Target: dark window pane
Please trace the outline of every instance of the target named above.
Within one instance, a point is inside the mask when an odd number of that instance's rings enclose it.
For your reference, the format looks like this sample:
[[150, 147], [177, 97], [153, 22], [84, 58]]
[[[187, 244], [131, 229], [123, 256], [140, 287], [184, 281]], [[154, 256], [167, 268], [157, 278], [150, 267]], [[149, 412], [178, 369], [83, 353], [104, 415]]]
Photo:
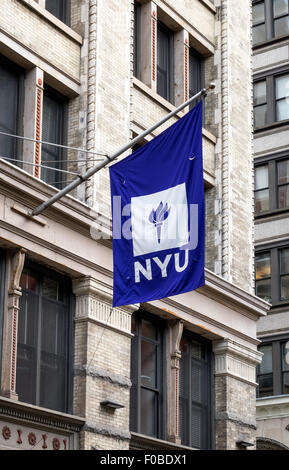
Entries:
[[280, 274], [289, 274], [289, 248], [284, 249], [280, 250]]
[[16, 390], [19, 396], [20, 401], [36, 404], [36, 382], [37, 374], [36, 370], [37, 364], [38, 321], [39, 309], [39, 296], [32, 293], [23, 292], [19, 302], [18, 333], [17, 358], [16, 381]]
[[288, 8], [288, 0], [273, 0], [273, 6], [274, 18], [278, 17], [279, 16], [286, 15], [289, 13]]
[[200, 364], [196, 364], [195, 362], [192, 363], [191, 380], [191, 397], [193, 401], [201, 403], [204, 398], [202, 391], [202, 369]]
[[[197, 52], [190, 48], [189, 55], [189, 97], [191, 97], [198, 93], [202, 89], [203, 83], [203, 65], [202, 67], [203, 60], [201, 56]], [[199, 102], [201, 98], [193, 101], [191, 105], [191, 108]]]
[[155, 340], [157, 339], [157, 330], [156, 326], [152, 323], [148, 321], [144, 320], [142, 320], [141, 325], [142, 325], [141, 328], [142, 336], [148, 338]]
[[271, 280], [269, 279], [265, 280], [262, 280], [256, 281], [256, 295], [264, 300], [268, 302], [271, 302]]
[[256, 270], [256, 279], [262, 279], [270, 276], [271, 274], [270, 253], [266, 252], [267, 253], [257, 254], [255, 258]]
[[35, 292], [36, 292], [37, 288], [37, 278], [31, 272], [24, 270], [21, 276], [20, 280], [20, 284], [21, 288], [31, 290]]
[[254, 26], [253, 29], [253, 43], [254, 45], [265, 41], [266, 39], [266, 33], [265, 24], [260, 24], [262, 25]]
[[260, 23], [265, 21], [265, 15], [264, 2], [259, 2], [261, 3], [254, 4], [253, 7], [253, 25]]
[[285, 276], [282, 276], [281, 279], [281, 300], [288, 300], [289, 298], [289, 275]]
[[278, 162], [278, 184], [284, 184], [289, 183], [289, 160], [286, 160]]
[[268, 374], [259, 377], [259, 397], [272, 396], [273, 394], [273, 376], [272, 374]]
[[70, 23], [70, 0], [46, 0], [45, 8], [51, 13], [63, 22], [69, 25]]
[[260, 214], [262, 212], [269, 210], [270, 206], [269, 205], [269, 190], [261, 190], [263, 191], [259, 191], [255, 192], [255, 211], [256, 215]]
[[191, 429], [191, 446], [196, 448], [201, 449], [202, 445], [202, 427], [203, 423], [202, 414], [202, 409], [198, 407], [194, 406], [192, 406], [192, 410]]
[[[10, 62], [0, 56], [0, 131], [11, 134], [19, 134], [20, 114], [20, 71]], [[19, 159], [17, 155], [17, 139], [8, 136], [0, 135], [0, 156], [3, 157]]]
[[[59, 99], [57, 95], [49, 91], [45, 91], [43, 99], [43, 111], [42, 140], [48, 142], [63, 145], [65, 145], [64, 136], [64, 118], [65, 114], [64, 109], [64, 102]], [[51, 167], [52, 169], [42, 168], [41, 173], [41, 178], [46, 182], [60, 189], [63, 185], [65, 178], [63, 173], [56, 171], [54, 171], [53, 168], [60, 169], [64, 167], [62, 161], [65, 154], [61, 148], [48, 145], [42, 145], [42, 163], [46, 166]]]
[[170, 31], [163, 25], [158, 21], [157, 40], [157, 91], [164, 99], [170, 100], [170, 90], [172, 77], [171, 76], [171, 41], [172, 39]]
[[155, 345], [143, 340], [141, 344], [141, 378], [142, 384], [150, 388], [156, 388], [157, 384], [156, 385], [157, 363], [157, 349]]
[[282, 370], [285, 371], [289, 371], [289, 341], [286, 341], [286, 342], [282, 344]]
[[274, 20], [274, 26], [275, 36], [280, 36], [287, 35], [289, 31], [289, 16], [285, 17]]
[[142, 388], [141, 391], [141, 419], [140, 432], [146, 435], [153, 436], [157, 437], [157, 414], [158, 416], [157, 410], [158, 406], [156, 393]]
[[254, 125], [256, 128], [264, 126], [267, 122], [267, 105], [260, 105], [262, 106], [255, 107], [254, 110]]
[[281, 208], [285, 208], [289, 207], [289, 185], [284, 185], [286, 186], [279, 187], [278, 192], [278, 207]]
[[283, 374], [283, 394], [289, 394], [289, 373], [287, 372]]
[[[16, 390], [20, 400], [48, 408], [64, 412], [68, 412], [68, 369], [69, 365], [68, 358], [68, 338], [69, 332], [68, 305], [54, 300], [55, 294], [55, 285], [59, 287], [60, 281], [55, 281], [49, 277], [44, 277], [37, 271], [24, 270], [21, 280], [22, 284], [22, 295], [19, 308], [17, 366]], [[56, 290], [58, 300], [60, 289], [63, 293], [63, 286]]]
[[259, 348], [259, 351], [264, 354], [263, 355], [261, 364], [259, 366], [259, 370], [260, 374], [264, 374], [271, 373], [273, 369], [272, 356], [272, 345], [270, 344], [271, 345], [266, 345]]

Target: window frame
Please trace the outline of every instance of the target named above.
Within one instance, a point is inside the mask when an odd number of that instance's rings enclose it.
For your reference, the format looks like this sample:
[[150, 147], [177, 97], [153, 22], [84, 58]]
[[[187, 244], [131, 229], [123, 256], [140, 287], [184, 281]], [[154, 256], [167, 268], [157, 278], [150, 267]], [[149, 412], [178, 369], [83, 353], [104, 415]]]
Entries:
[[[255, 247], [255, 254], [262, 254], [260, 253], [270, 252], [271, 262], [271, 302], [272, 306], [271, 309], [282, 307], [288, 308], [289, 303], [289, 299], [281, 300], [281, 286], [280, 263], [280, 251], [285, 248], [289, 248], [289, 239], [281, 243], [277, 242]], [[255, 273], [255, 280], [256, 278], [256, 271]]]
[[[59, 141], [57, 144], [61, 143], [61, 145], [67, 145], [68, 133], [68, 98], [60, 93], [56, 90], [49, 86], [50, 85], [45, 84], [43, 93], [57, 102], [62, 105], [62, 115], [61, 130], [57, 129]], [[67, 183], [67, 175], [66, 173], [55, 171], [55, 184], [51, 184], [51, 183], [42, 178], [42, 171], [39, 173], [41, 174], [40, 179], [48, 184], [57, 188], [58, 189], [62, 189]], [[60, 169], [67, 170], [67, 161], [65, 161], [67, 158], [67, 149], [62, 148], [58, 146], [59, 158], [58, 166], [55, 166], [56, 169]], [[42, 165], [50, 166], [45, 163], [46, 162], [41, 160]], [[54, 171], [52, 166], [51, 170], [45, 169], [46, 172]], [[42, 146], [42, 153], [45, 146], [44, 143]], [[44, 102], [43, 104], [43, 113], [44, 111]], [[43, 123], [42, 125], [42, 134], [43, 132]], [[51, 148], [50, 146], [47, 148]]]
[[[270, 155], [263, 157], [256, 158], [254, 162], [254, 171], [259, 167], [263, 166], [268, 165], [268, 178], [269, 200], [269, 210], [264, 211], [257, 214], [255, 210], [255, 219], [258, 219], [269, 216], [276, 213], [283, 213], [289, 211], [289, 207], [279, 208], [278, 205], [278, 190], [281, 185], [278, 184], [278, 163], [284, 161], [289, 160], [289, 152], [285, 151], [275, 155], [274, 156]], [[262, 190], [254, 189], [254, 194]]]
[[[43, 266], [36, 264], [29, 260], [26, 260], [23, 270], [27, 269], [30, 270], [39, 276], [38, 281], [39, 283], [39, 278], [46, 277], [62, 282], [67, 300], [66, 306], [67, 308], [67, 330], [65, 339], [67, 343], [67, 352], [66, 375], [65, 379], [66, 383], [65, 390], [65, 410], [61, 411], [72, 415], [73, 411], [73, 383], [74, 351], [74, 326], [73, 313], [75, 310], [75, 299], [72, 292], [71, 280], [57, 272]], [[40, 390], [40, 375], [36, 379], [36, 386], [39, 390], [35, 390], [36, 402], [39, 398]], [[40, 373], [40, 357], [37, 357], [39, 363], [35, 367], [39, 375]], [[39, 334], [41, 334], [41, 325], [38, 324]], [[16, 374], [16, 391], [17, 389], [17, 372]], [[41, 406], [37, 402], [34, 406]], [[38, 294], [39, 300], [43, 297]], [[37, 344], [37, 350], [41, 347]], [[22, 288], [22, 292], [26, 290]], [[38, 315], [40, 314], [38, 310]], [[18, 338], [17, 343], [18, 345]]]
[[[24, 104], [25, 90], [25, 70], [2, 54], [0, 54], [0, 58], [1, 66], [3, 63], [3, 68], [5, 67], [13, 73], [18, 76], [18, 86], [17, 113], [16, 120], [17, 118], [16, 127], [16, 135], [23, 135]], [[23, 143], [22, 139], [15, 138], [15, 155], [10, 155], [6, 158], [14, 158], [19, 161], [6, 160], [12, 164], [21, 168], [22, 168], [23, 164]]]
[[[162, 319], [142, 310], [140, 310], [132, 315], [136, 323], [136, 332], [132, 338], [131, 349], [131, 355], [135, 354], [137, 359], [137, 372], [135, 376], [133, 374], [133, 364], [131, 361], [131, 378], [132, 384], [130, 395], [130, 430], [133, 432], [157, 439], [166, 439], [166, 363], [165, 327], [166, 322]], [[157, 423], [157, 435], [153, 436], [141, 433], [141, 391], [142, 387], [141, 380], [141, 351], [142, 335], [140, 334], [142, 320], [146, 320], [154, 324], [159, 331], [160, 336], [159, 353], [157, 360], [157, 366], [159, 373], [159, 375], [157, 379], [159, 388], [159, 397], [158, 412], [154, 422]], [[133, 403], [136, 403], [136, 409], [133, 408]]]
[[156, 46], [158, 50], [159, 33], [160, 29], [166, 36], [168, 41], [168, 48], [167, 53], [168, 63], [166, 79], [167, 85], [167, 95], [163, 96], [160, 92], [159, 83], [159, 70], [158, 53], [157, 56], [157, 62], [156, 66], [157, 78], [157, 92], [161, 97], [169, 102], [174, 105], [174, 32], [165, 25], [162, 21], [158, 19], [157, 22], [157, 44]]
[[[280, 126], [288, 124], [289, 118], [277, 121], [277, 115], [276, 104], [278, 100], [276, 98], [276, 90], [275, 83], [276, 79], [286, 75], [289, 77], [289, 70], [288, 65], [281, 67], [265, 72], [267, 73], [262, 72], [254, 75], [254, 85], [257, 83], [266, 80], [266, 93], [267, 115], [267, 121], [264, 125], [257, 127], [254, 126], [254, 133], [261, 131], [268, 128]], [[253, 105], [253, 112], [259, 105]]]
[[[278, 18], [274, 18], [273, 5], [273, 0], [263, 0], [264, 1], [265, 19], [264, 23], [265, 25], [265, 29], [266, 39], [255, 44], [253, 42], [253, 49], [262, 47], [263, 46], [268, 44], [268, 42], [272, 42], [279, 41], [282, 39], [287, 38], [289, 35], [289, 31], [286, 35], [275, 36], [274, 31], [274, 21]], [[254, 5], [262, 2], [262, 0], [253, 0], [252, 5]], [[285, 16], [289, 16], [289, 15], [283, 15], [283, 17]], [[252, 27], [257, 26], [259, 26], [257, 24]], [[263, 25], [263, 22], [259, 23]]]
[[260, 374], [258, 374], [259, 368], [261, 366], [257, 366], [256, 373], [256, 381], [258, 384], [256, 392], [256, 396], [260, 399], [278, 395], [289, 395], [284, 393], [283, 392], [283, 375], [284, 373], [282, 363], [282, 344], [289, 341], [289, 337], [288, 334], [284, 334], [273, 337], [267, 337], [263, 340], [261, 337], [261, 343], [258, 348], [268, 345], [272, 345], [272, 364], [273, 386], [273, 395], [269, 395], [264, 397], [259, 397], [259, 378]]
[[[211, 341], [188, 330], [184, 330], [182, 337], [191, 342], [195, 341], [205, 347], [205, 353], [206, 359], [198, 362], [205, 362], [207, 367], [206, 374], [206, 378], [202, 377], [202, 380], [206, 380], [207, 400], [207, 405], [201, 405], [202, 409], [207, 408], [206, 415], [207, 425], [206, 432], [206, 439], [204, 433], [201, 437], [202, 441], [207, 440], [201, 444], [200, 450], [212, 450], [214, 447], [214, 417], [215, 413], [214, 380], [214, 356]], [[188, 409], [189, 418], [188, 422], [189, 428], [189, 437], [188, 439], [189, 443], [181, 443], [184, 445], [191, 447], [191, 434], [192, 428], [191, 424], [192, 408], [192, 397], [189, 403], [189, 411]], [[189, 358], [188, 370], [191, 370], [192, 362], [192, 357], [190, 353]], [[190, 375], [189, 386], [189, 396], [191, 391], [191, 381], [192, 375]], [[180, 374], [181, 366], [181, 360], [180, 358], [179, 372]], [[180, 392], [177, 400], [180, 401]]]

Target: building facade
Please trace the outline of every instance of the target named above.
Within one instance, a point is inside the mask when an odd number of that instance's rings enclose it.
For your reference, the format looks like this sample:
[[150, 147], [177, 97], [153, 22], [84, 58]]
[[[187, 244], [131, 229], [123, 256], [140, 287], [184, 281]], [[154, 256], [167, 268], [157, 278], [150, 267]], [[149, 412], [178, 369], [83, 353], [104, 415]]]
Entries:
[[[178, 1], [88, 0], [2, 0], [0, 23], [0, 156], [0, 342], [1, 348], [0, 449], [110, 449], [254, 449], [256, 438], [256, 367], [261, 360], [256, 333], [257, 319], [265, 317], [269, 304], [254, 294], [254, 209], [252, 141], [253, 134], [252, 117], [251, 0], [206, 0]], [[206, 285], [196, 291], [158, 301], [112, 309], [113, 276], [109, 180], [107, 167], [38, 216], [30, 217], [29, 212], [98, 161], [124, 145], [211, 81], [216, 83], [215, 92], [209, 92], [204, 105], [203, 141], [206, 208]], [[184, 111], [147, 138], [152, 138], [183, 115]]]
[[289, 135], [288, 131], [289, 103], [289, 1], [266, 0], [253, 2], [253, 36], [254, 104], [255, 129], [254, 138], [255, 170], [255, 234], [256, 256], [256, 294], [271, 303], [272, 307], [267, 317], [258, 322], [258, 337], [262, 342], [259, 350], [264, 354], [262, 363], [258, 370], [257, 413], [258, 428], [257, 433], [259, 448], [289, 448], [289, 274]]

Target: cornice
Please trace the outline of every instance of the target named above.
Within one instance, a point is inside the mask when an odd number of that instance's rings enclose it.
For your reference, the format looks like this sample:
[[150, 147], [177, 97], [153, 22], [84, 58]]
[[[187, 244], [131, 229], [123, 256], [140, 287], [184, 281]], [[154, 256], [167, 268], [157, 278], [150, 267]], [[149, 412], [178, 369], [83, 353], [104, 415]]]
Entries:
[[20, 420], [28, 424], [42, 425], [43, 426], [68, 432], [79, 432], [85, 423], [85, 419], [77, 416], [67, 414], [49, 410], [44, 408], [38, 407], [3, 397], [0, 397], [0, 416], [18, 422]]

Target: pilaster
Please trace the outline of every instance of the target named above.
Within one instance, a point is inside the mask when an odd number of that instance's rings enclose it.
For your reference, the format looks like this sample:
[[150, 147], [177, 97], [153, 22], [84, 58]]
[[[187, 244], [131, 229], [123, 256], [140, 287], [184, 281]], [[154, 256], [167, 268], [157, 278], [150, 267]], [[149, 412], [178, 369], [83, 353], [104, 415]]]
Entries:
[[19, 299], [22, 294], [20, 284], [20, 279], [24, 265], [25, 255], [25, 249], [20, 249], [10, 255], [7, 262], [8, 272], [8, 294], [7, 307], [5, 310], [3, 332], [3, 352], [2, 356], [3, 360], [2, 369], [2, 387], [1, 394], [8, 398], [17, 400], [18, 396], [16, 393], [16, 372], [17, 350], [18, 315], [19, 309]]
[[179, 406], [179, 373], [181, 354], [180, 345], [183, 329], [183, 321], [178, 320], [169, 322], [169, 355], [168, 359], [169, 369], [169, 386], [168, 429], [168, 440], [177, 444], [181, 444], [181, 441], [178, 430], [179, 428], [178, 424]]
[[[24, 135], [36, 140], [41, 140], [42, 132], [43, 87], [44, 81], [43, 71], [37, 67], [36, 67], [26, 73], [25, 84], [24, 120], [23, 118], [24, 126]], [[23, 162], [35, 163], [37, 165], [41, 165], [41, 143], [30, 141], [24, 141], [23, 146]], [[27, 165], [23, 164], [23, 169], [39, 179], [41, 172], [39, 166]]]
[[154, 91], [156, 92], [157, 86], [157, 8], [154, 2], [150, 1], [143, 5], [142, 4], [141, 19], [141, 73], [142, 81]]

